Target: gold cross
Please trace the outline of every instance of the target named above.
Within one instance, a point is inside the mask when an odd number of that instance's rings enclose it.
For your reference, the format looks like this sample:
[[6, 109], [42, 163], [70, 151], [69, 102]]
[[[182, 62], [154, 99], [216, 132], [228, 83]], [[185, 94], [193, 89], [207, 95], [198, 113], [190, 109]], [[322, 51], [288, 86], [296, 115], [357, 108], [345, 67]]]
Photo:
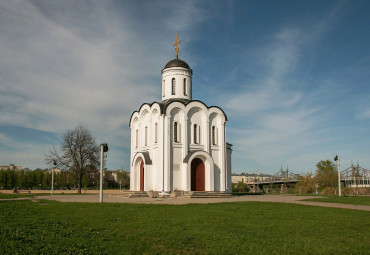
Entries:
[[177, 47], [175, 49], [176, 59], [178, 59], [178, 51], [179, 53], [178, 45], [181, 41], [182, 40], [178, 41], [177, 37], [177, 33], [176, 36], [176, 42], [172, 45]]

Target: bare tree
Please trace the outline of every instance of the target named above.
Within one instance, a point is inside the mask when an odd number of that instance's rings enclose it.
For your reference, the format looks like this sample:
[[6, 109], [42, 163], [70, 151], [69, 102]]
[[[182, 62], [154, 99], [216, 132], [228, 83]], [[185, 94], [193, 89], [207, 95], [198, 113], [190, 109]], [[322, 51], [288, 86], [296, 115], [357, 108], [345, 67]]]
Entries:
[[81, 193], [83, 175], [96, 170], [99, 166], [100, 162], [99, 161], [100, 150], [92, 134], [86, 127], [79, 125], [75, 129], [67, 131], [63, 136], [63, 142], [61, 147], [60, 152], [54, 147], [49, 150], [50, 154], [45, 156], [46, 164], [53, 165], [55, 161], [58, 168], [64, 170], [69, 171], [74, 174], [77, 181], [78, 187], [78, 193]]

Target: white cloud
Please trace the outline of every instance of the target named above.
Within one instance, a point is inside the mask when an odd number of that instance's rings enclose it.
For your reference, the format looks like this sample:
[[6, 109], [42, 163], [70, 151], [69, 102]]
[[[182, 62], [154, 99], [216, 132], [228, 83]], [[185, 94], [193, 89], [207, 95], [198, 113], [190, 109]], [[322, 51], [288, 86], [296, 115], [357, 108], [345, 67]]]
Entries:
[[364, 109], [358, 113], [357, 116], [358, 118], [363, 119], [370, 119], [370, 109]]
[[[230, 130], [230, 137], [234, 146], [234, 156], [239, 163], [244, 161], [246, 165], [254, 165], [267, 168], [263, 171], [272, 173], [282, 164], [292, 164], [293, 167], [298, 166], [305, 168], [317, 154], [312, 148], [322, 145], [328, 132], [322, 125], [326, 120], [328, 114], [325, 110], [325, 98], [328, 87], [322, 87], [317, 83], [318, 89], [313, 92], [308, 90], [305, 78], [305, 74], [302, 70], [302, 53], [323, 36], [330, 23], [327, 19], [324, 27], [323, 23], [313, 31], [296, 26], [289, 26], [282, 29], [273, 36], [269, 43], [261, 45], [255, 54], [257, 61], [261, 66], [260, 74], [256, 75], [252, 84], [245, 84], [242, 90], [228, 95], [225, 103], [225, 107], [231, 115], [231, 119], [236, 119], [239, 125]], [[295, 159], [301, 157], [305, 159], [299, 162]], [[295, 169], [300, 172], [308, 169]], [[306, 159], [301, 155], [307, 155]], [[323, 83], [328, 84], [328, 80]]]
[[[46, 131], [61, 133], [83, 123], [102, 139], [108, 140], [111, 144], [122, 148], [129, 146], [128, 123], [132, 112], [138, 109], [142, 103], [160, 100], [160, 72], [171, 51], [171, 40], [177, 30], [186, 30], [190, 34], [190, 28], [207, 17], [195, 2], [182, 3], [182, 8], [193, 11], [182, 12], [175, 8], [171, 13], [166, 3], [158, 3], [166, 12], [166, 17], [158, 18], [162, 13], [158, 5], [154, 11], [147, 12], [157, 17], [155, 23], [146, 24], [161, 30], [152, 31], [147, 28], [141, 31], [135, 28], [142, 25], [141, 20], [127, 14], [138, 10], [124, 8], [124, 13], [117, 13], [113, 2], [80, 3], [11, 1], [1, 1], [0, 6], [0, 74], [3, 81], [0, 85], [0, 124], [11, 125]], [[114, 155], [122, 161], [124, 156]], [[148, 9], [154, 3], [148, 2]], [[39, 151], [39, 157], [45, 154]], [[167, 37], [170, 30], [171, 38]]]

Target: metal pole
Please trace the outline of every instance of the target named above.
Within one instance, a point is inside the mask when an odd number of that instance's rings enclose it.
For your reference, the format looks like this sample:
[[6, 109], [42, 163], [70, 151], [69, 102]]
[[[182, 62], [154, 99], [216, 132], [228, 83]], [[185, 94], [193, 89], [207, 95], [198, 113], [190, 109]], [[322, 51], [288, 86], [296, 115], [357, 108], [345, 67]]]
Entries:
[[103, 143], [101, 146], [101, 150], [100, 167], [100, 203], [103, 203]]
[[340, 157], [338, 157], [338, 183], [339, 193], [338, 191], [339, 197], [341, 197], [341, 183], [340, 168]]
[[54, 166], [52, 169], [52, 182], [51, 191], [51, 195], [53, 195], [54, 181]]

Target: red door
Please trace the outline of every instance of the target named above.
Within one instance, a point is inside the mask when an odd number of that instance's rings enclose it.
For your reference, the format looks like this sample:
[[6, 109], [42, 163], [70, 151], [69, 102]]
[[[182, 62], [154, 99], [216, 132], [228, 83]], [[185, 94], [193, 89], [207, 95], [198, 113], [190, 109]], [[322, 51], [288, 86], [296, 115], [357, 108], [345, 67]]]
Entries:
[[191, 190], [194, 191], [205, 191], [205, 168], [204, 164], [202, 160], [198, 158], [196, 158], [192, 161], [191, 166]]
[[140, 191], [144, 191], [144, 163], [145, 162], [141, 161], [140, 170]]

